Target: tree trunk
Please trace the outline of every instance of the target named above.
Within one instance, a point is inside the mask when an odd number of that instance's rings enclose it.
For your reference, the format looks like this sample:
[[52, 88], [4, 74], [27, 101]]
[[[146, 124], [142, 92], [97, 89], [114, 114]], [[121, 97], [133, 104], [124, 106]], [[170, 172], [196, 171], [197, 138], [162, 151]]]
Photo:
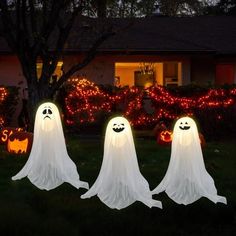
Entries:
[[30, 83], [28, 89], [29, 93], [28, 98], [28, 102], [29, 120], [30, 124], [29, 125], [29, 130], [32, 131], [33, 131], [35, 118], [36, 112], [39, 105], [44, 102], [53, 100], [50, 96], [50, 91], [48, 85], [46, 84], [43, 85], [38, 83]]
[[107, 4], [107, 0], [98, 0], [96, 1], [97, 3], [97, 14], [99, 18], [106, 18]]

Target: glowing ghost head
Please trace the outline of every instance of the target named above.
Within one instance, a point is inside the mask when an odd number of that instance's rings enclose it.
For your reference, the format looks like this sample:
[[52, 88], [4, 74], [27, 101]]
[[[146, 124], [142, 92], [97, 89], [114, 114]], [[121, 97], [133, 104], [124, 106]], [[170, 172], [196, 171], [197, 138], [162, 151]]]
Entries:
[[173, 135], [173, 139], [183, 146], [187, 146], [191, 144], [193, 140], [193, 138], [198, 137], [198, 132], [196, 124], [192, 118], [188, 117], [183, 117], [179, 119], [178, 119], [175, 125]]
[[55, 104], [48, 102], [41, 104], [38, 109], [36, 115], [36, 120], [35, 125], [40, 126], [41, 129], [46, 132], [52, 131], [55, 127], [56, 122], [60, 122], [60, 117], [58, 109]]
[[107, 126], [106, 133], [106, 138], [110, 140], [112, 140], [112, 142], [111, 142], [113, 146], [121, 147], [122, 146], [125, 144], [127, 138], [131, 136], [132, 138], [132, 133], [130, 125], [128, 121], [128, 120], [123, 117], [115, 117], [110, 120]]

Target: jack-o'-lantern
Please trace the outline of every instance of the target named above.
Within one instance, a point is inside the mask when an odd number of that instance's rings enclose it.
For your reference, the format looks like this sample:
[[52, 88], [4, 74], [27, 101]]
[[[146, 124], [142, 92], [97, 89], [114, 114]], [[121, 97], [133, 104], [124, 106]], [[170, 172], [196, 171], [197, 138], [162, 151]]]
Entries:
[[172, 131], [166, 130], [164, 130], [160, 132], [157, 138], [157, 143], [161, 145], [167, 145], [171, 143], [172, 139]]
[[30, 152], [32, 146], [33, 138], [33, 133], [28, 132], [24, 132], [23, 131], [19, 132], [16, 132], [10, 135], [7, 142], [7, 148], [8, 152], [16, 154], [24, 154]]
[[0, 144], [6, 144], [8, 140], [8, 139], [12, 134], [16, 132], [23, 131], [23, 129], [22, 128], [6, 127], [0, 130]]

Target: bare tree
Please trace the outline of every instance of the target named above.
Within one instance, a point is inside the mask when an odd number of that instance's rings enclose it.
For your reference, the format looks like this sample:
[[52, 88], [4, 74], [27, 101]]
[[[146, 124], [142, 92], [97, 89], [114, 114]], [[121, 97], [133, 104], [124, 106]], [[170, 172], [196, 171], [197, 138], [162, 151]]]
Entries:
[[203, 13], [210, 15], [236, 15], [236, 0], [221, 0], [213, 2], [215, 3], [213, 4], [206, 4], [204, 10], [206, 11]]
[[191, 16], [201, 14], [203, 5], [202, 6], [202, 1], [198, 0], [159, 0], [160, 8], [161, 13], [167, 16], [180, 16], [187, 15]]
[[[65, 81], [77, 71], [86, 66], [95, 56], [97, 48], [109, 37], [115, 33], [111, 26], [103, 28], [103, 32], [97, 35], [88, 51], [80, 63], [74, 65], [62, 75], [59, 79], [52, 82], [51, 78], [59, 61], [63, 54], [63, 50], [71, 30], [74, 24], [83, 13], [84, 7], [86, 1], [72, 0], [0, 0], [0, 14], [3, 28], [1, 33], [8, 43], [9, 46], [18, 58], [22, 68], [22, 70], [27, 82], [29, 94], [29, 104], [30, 114], [34, 114], [34, 112], [39, 103], [46, 99], [53, 99], [56, 92]], [[39, 59], [42, 63], [42, 72], [40, 76], [37, 75], [37, 63]]]

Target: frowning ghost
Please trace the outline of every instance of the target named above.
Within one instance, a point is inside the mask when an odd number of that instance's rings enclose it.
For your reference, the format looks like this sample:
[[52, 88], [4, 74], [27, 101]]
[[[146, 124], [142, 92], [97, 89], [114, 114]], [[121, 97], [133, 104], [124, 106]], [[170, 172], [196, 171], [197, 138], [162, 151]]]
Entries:
[[217, 191], [215, 186], [214, 181], [208, 173], [205, 168], [197, 127], [193, 119], [189, 117], [184, 117], [177, 120], [177, 121], [174, 127], [172, 143], [171, 152], [170, 162], [165, 176], [161, 182], [152, 192], [155, 194], [165, 191], [169, 197], [177, 203], [186, 205], [192, 203], [202, 197], [206, 197], [215, 203], [220, 202], [226, 204], [226, 198], [221, 196], [217, 195]]
[[129, 122], [124, 117], [115, 117], [108, 122], [105, 136], [103, 160], [100, 172], [98, 178], [88, 192], [81, 196], [81, 198], [89, 198], [95, 195], [97, 195], [104, 204], [111, 208], [122, 209], [137, 201], [141, 201], [149, 207], [158, 207], [162, 208], [161, 202], [153, 199], [148, 183], [140, 172], [137, 160], [131, 129]]
[[58, 109], [55, 104], [47, 102], [40, 105], [36, 113], [34, 128], [34, 135], [32, 148], [27, 162], [21, 171], [11, 179], [15, 180], [20, 179], [27, 176], [32, 183], [40, 189], [50, 190], [57, 187], [64, 182], [67, 182], [77, 188], [88, 188], [88, 184], [86, 182], [80, 181], [76, 166], [73, 162], [68, 155], [66, 147], [65, 142], [60, 116]]

